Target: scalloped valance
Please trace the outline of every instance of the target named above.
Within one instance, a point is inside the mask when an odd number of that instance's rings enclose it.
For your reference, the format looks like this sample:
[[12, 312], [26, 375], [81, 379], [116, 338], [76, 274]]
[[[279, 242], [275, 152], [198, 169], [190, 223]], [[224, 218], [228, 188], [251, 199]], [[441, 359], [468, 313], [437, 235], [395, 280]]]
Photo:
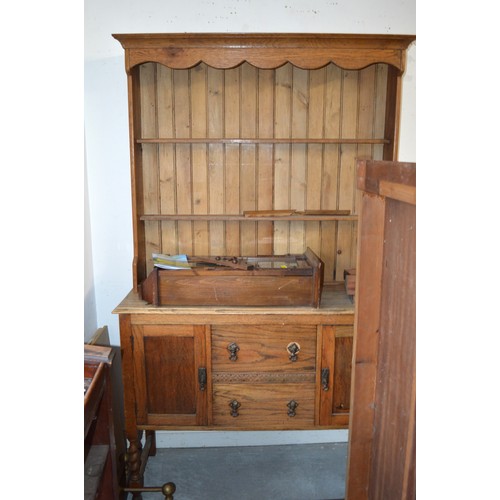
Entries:
[[286, 34], [282, 33], [268, 34], [247, 33], [249, 34], [208, 33], [210, 34], [114, 34], [113, 37], [119, 41], [125, 50], [126, 69], [128, 73], [133, 67], [146, 62], [156, 62], [174, 69], [188, 69], [202, 62], [217, 69], [227, 69], [235, 67], [245, 62], [262, 69], [272, 69], [282, 66], [288, 62], [303, 69], [318, 69], [332, 62], [343, 69], [358, 70], [373, 64], [384, 63], [394, 67], [401, 75], [405, 71], [406, 49], [416, 39], [415, 35], [330, 34]]

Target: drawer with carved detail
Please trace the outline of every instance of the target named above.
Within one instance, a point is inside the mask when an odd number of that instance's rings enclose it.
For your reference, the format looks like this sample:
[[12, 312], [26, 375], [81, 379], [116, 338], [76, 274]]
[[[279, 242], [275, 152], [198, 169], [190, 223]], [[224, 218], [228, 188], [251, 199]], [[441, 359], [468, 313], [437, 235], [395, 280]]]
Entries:
[[215, 325], [212, 328], [212, 367], [215, 372], [220, 371], [242, 372], [251, 371], [259, 372], [264, 371], [314, 371], [316, 366], [316, 341], [317, 327], [313, 325]]
[[[314, 377], [302, 377], [305, 382], [285, 383], [214, 383], [213, 390], [213, 425], [227, 428], [264, 429], [276, 428], [283, 429], [309, 428], [314, 425], [314, 412], [315, 392]], [[270, 378], [280, 374], [269, 374]]]

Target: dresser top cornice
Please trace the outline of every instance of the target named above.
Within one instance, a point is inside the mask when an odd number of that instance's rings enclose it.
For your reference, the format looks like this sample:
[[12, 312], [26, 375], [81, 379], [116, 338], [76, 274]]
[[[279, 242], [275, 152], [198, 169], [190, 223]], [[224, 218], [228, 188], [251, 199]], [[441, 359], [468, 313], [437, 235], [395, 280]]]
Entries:
[[371, 64], [386, 63], [394, 67], [402, 73], [405, 66], [405, 52], [409, 45], [416, 39], [416, 35], [358, 34], [292, 33], [180, 33], [164, 34], [158, 33], [138, 34], [113, 34], [126, 51], [126, 67], [127, 71], [139, 64], [147, 62], [157, 62], [176, 69], [187, 69], [203, 61], [214, 68], [228, 69], [246, 62], [263, 69], [277, 68], [288, 62], [304, 69], [316, 69], [324, 66], [331, 62], [345, 69], [361, 69]]

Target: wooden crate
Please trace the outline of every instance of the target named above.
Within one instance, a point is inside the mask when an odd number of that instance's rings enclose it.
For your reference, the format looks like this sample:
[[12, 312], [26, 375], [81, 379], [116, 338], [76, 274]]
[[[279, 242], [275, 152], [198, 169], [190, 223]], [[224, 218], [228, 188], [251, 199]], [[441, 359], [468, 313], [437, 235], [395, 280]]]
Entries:
[[[175, 270], [154, 268], [142, 285], [142, 298], [153, 305], [161, 306], [302, 306], [319, 307], [323, 277], [323, 262], [308, 248], [305, 254], [276, 256], [237, 258], [242, 270], [216, 265], [202, 265], [189, 269]], [[196, 260], [202, 260], [199, 256]]]

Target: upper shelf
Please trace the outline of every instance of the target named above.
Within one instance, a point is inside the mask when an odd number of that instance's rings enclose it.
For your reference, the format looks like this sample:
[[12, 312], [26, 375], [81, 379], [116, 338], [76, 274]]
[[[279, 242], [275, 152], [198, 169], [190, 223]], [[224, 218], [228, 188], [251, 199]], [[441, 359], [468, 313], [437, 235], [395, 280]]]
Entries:
[[188, 69], [202, 62], [217, 69], [227, 69], [236, 67], [245, 62], [262, 69], [275, 69], [289, 62], [302, 69], [318, 69], [332, 62], [343, 69], [358, 70], [373, 64], [384, 63], [391, 65], [400, 73], [404, 73], [407, 47], [416, 39], [415, 35], [329, 34], [275, 34], [264, 34], [250, 33], [246, 34], [211, 33], [207, 34], [112, 34], [125, 48], [127, 73], [136, 65], [148, 62], [156, 62], [174, 69]]
[[360, 138], [269, 138], [175, 138], [168, 137], [164, 138], [146, 138], [136, 139], [137, 143], [150, 144], [173, 143], [206, 144], [212, 143], [217, 144], [240, 144], [244, 145], [261, 144], [388, 144], [391, 142], [386, 139]]

